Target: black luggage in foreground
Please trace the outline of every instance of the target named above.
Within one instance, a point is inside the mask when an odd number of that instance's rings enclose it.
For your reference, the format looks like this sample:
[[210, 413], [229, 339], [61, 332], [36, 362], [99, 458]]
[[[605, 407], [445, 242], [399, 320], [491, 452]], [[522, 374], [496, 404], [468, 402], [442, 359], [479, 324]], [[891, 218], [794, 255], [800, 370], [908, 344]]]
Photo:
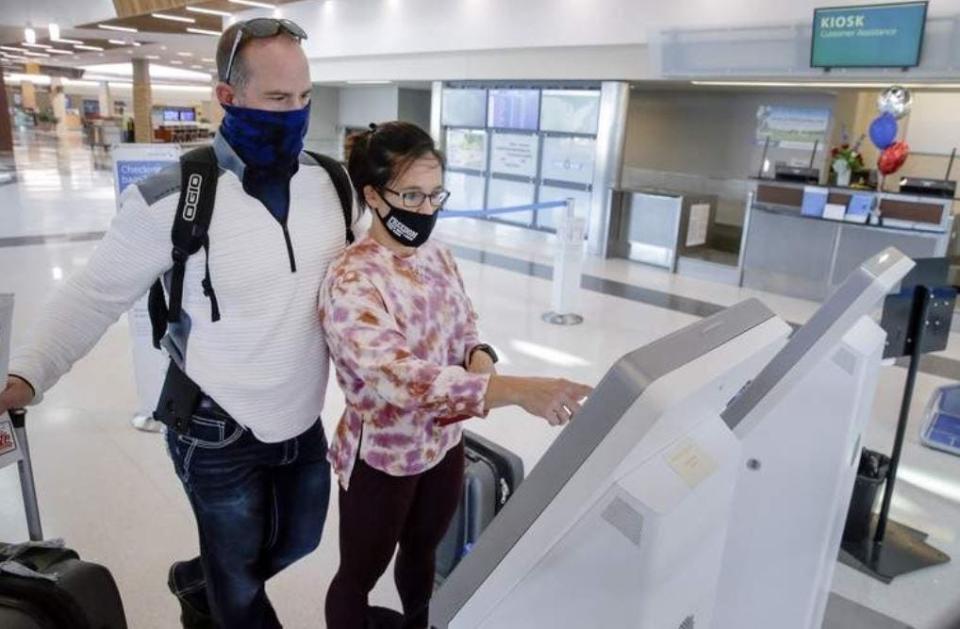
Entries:
[[0, 467], [18, 463], [31, 542], [16, 545], [0, 544], [0, 629], [126, 629], [127, 625], [118, 589], [109, 571], [102, 566], [80, 560], [76, 552], [64, 547], [59, 540], [43, 541], [25, 427], [25, 412], [21, 410], [10, 411], [10, 420], [0, 420]]

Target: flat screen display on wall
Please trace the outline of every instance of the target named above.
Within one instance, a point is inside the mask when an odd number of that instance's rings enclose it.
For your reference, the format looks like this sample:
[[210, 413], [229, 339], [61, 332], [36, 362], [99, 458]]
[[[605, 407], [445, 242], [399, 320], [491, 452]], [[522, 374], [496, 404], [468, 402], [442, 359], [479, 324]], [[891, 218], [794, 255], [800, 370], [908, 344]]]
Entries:
[[541, 131], [561, 132], [593, 135], [597, 134], [600, 103], [600, 92], [596, 90], [543, 90], [542, 94], [541, 117]]
[[486, 121], [487, 94], [485, 89], [462, 89], [444, 88], [442, 102], [442, 124], [446, 126], [473, 127], [484, 128]]
[[823, 68], [910, 67], [919, 66], [928, 2], [910, 2], [906, 3], [839, 7], [816, 9], [814, 13], [811, 58], [811, 66]]
[[539, 90], [531, 89], [491, 89], [489, 93], [488, 120], [488, 127], [497, 128], [537, 131], [539, 124], [540, 94]]

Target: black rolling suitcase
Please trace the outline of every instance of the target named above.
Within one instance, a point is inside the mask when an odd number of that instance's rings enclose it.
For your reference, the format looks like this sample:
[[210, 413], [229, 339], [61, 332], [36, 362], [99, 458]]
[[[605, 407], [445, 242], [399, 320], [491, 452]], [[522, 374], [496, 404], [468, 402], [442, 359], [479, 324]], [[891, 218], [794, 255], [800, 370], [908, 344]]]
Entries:
[[126, 629], [127, 625], [118, 589], [109, 571], [102, 566], [80, 560], [75, 552], [64, 547], [60, 540], [43, 541], [30, 458], [25, 429], [25, 411], [11, 411], [9, 421], [0, 421], [0, 468], [17, 462], [31, 542], [15, 545], [0, 544], [0, 629]]
[[453, 570], [462, 558], [470, 552], [483, 531], [505, 504], [523, 479], [524, 471], [522, 460], [515, 454], [493, 442], [471, 432], [464, 431], [466, 465], [463, 497], [449, 528], [437, 550], [436, 563], [436, 585], [440, 585]]

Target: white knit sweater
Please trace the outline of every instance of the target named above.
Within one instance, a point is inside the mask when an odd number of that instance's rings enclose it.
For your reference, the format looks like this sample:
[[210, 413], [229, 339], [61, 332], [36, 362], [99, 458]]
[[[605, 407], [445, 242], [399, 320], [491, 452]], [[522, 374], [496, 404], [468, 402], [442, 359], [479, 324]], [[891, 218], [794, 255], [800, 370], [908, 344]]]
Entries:
[[[318, 314], [318, 294], [329, 263], [344, 250], [344, 220], [336, 190], [325, 170], [306, 158], [291, 181], [288, 225], [297, 266], [293, 274], [281, 225], [260, 201], [244, 193], [233, 154], [233, 171], [228, 167], [219, 178], [215, 207], [209, 231], [211, 280], [222, 312], [218, 323], [211, 320], [210, 300], [202, 292], [205, 256], [202, 249], [187, 262], [183, 294], [184, 338], [180, 342], [186, 374], [240, 423], [265, 442], [278, 442], [305, 432], [321, 415], [328, 376], [328, 358]], [[54, 296], [33, 329], [29, 342], [14, 352], [9, 371], [27, 379], [41, 395], [93, 347], [107, 329], [171, 266], [171, 230], [179, 197], [179, 185], [173, 191], [142, 184], [129, 186], [121, 197], [121, 210], [86, 266], [68, 280]], [[110, 396], [109, 383], [104, 383], [103, 396]], [[222, 140], [217, 150], [223, 167]]]

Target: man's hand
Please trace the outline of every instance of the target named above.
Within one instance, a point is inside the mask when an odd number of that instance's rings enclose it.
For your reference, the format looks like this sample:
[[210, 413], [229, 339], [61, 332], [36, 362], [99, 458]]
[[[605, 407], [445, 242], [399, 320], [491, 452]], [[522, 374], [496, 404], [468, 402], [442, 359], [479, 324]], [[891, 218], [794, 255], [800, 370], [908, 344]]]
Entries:
[[0, 394], [0, 415], [4, 414], [11, 409], [23, 408], [32, 402], [35, 397], [35, 393], [31, 385], [21, 378], [16, 376], [8, 376], [6, 386]]

